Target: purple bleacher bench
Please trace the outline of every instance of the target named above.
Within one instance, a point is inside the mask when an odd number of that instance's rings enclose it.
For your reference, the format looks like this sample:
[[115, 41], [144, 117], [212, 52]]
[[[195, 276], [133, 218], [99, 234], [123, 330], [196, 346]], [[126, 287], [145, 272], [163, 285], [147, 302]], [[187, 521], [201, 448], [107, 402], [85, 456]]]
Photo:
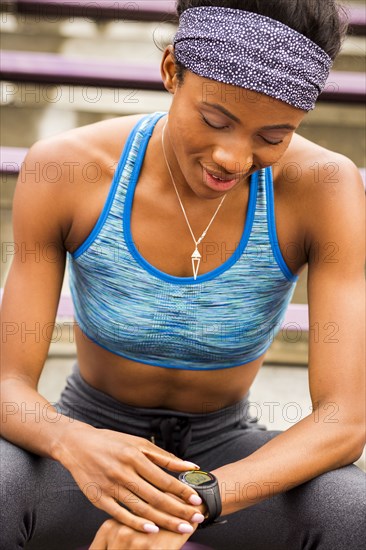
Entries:
[[23, 162], [28, 150], [27, 148], [13, 147], [4, 147], [6, 146], [0, 148], [0, 173], [4, 175], [17, 175], [20, 170], [22, 162]]
[[349, 27], [349, 33], [353, 35], [364, 36], [366, 35], [366, 9], [364, 5], [355, 4], [351, 4], [346, 8], [348, 9]]
[[[32, 15], [39, 19], [43, 17], [51, 20], [66, 18], [72, 20], [77, 17], [98, 20], [130, 20], [149, 21], [174, 20], [176, 16], [175, 11], [175, 0], [135, 0], [128, 2], [124, 0], [120, 1], [114, 0], [102, 0], [90, 2], [89, 0], [12, 0], [2, 9], [21, 14]], [[348, 4], [347, 9], [350, 35], [366, 35], [366, 11], [364, 6], [357, 4]]]
[[32, 15], [39, 19], [43, 17], [51, 19], [50, 21], [64, 18], [71, 19], [79, 17], [81, 18], [99, 20], [123, 20], [156, 21], [167, 20], [172, 21], [176, 21], [175, 0], [135, 0], [131, 1], [105, 0], [94, 1], [84, 0], [14, 0], [10, 8], [16, 13], [28, 15]]
[[158, 66], [129, 64], [109, 61], [104, 59], [68, 57], [59, 54], [22, 51], [8, 51], [2, 50], [0, 54], [0, 79], [15, 82], [24, 82], [48, 84], [91, 86], [117, 88], [137, 88], [143, 90], [164, 90]]
[[[15, 82], [28, 82], [33, 83], [84, 86], [91, 86], [115, 88], [135, 88], [143, 90], [165, 90], [161, 78], [159, 66], [130, 64], [102, 59], [70, 57], [53, 53], [46, 53], [3, 50], [0, 54], [0, 79]], [[332, 71], [329, 77], [324, 90], [319, 99], [324, 101], [361, 103], [365, 102], [366, 81], [363, 73], [354, 72]]]

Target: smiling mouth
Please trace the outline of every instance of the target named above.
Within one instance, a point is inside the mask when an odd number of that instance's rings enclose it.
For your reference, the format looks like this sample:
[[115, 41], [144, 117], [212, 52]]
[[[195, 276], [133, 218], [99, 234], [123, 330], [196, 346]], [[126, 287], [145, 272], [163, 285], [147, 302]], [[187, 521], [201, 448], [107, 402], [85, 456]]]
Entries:
[[208, 173], [210, 176], [219, 182], [227, 182], [238, 179], [237, 177], [231, 178], [223, 178], [213, 174], [209, 173]]
[[241, 174], [237, 174], [230, 176], [223, 176], [222, 173], [219, 174], [211, 172], [206, 169], [204, 169], [208, 175], [219, 182], [225, 183], [234, 181], [239, 181], [239, 178], [240, 180], [242, 176]]
[[211, 173], [204, 169], [205, 180], [205, 184], [210, 188], [216, 191], [222, 191], [220, 192], [228, 191], [237, 185], [240, 180], [236, 177], [231, 177], [231, 179], [223, 178]]

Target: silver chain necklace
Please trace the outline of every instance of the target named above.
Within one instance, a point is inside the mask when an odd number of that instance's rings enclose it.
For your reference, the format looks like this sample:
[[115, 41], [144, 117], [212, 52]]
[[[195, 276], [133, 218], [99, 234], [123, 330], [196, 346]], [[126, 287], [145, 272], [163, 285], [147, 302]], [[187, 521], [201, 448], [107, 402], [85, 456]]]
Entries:
[[223, 203], [227, 195], [225, 194], [222, 199], [208, 225], [201, 235], [197, 241], [195, 237], [190, 224], [185, 210], [179, 194], [167, 159], [165, 150], [164, 141], [165, 129], [168, 121], [167, 119], [163, 127], [162, 136], [162, 147], [165, 160], [170, 176], [172, 182], [178, 199], [184, 216], [192, 237], [195, 244], [195, 249], [192, 254], [191, 257], [194, 280], [196, 280], [198, 273], [201, 260], [201, 255], [198, 250], [198, 246], [202, 241], [206, 235], [210, 227]]

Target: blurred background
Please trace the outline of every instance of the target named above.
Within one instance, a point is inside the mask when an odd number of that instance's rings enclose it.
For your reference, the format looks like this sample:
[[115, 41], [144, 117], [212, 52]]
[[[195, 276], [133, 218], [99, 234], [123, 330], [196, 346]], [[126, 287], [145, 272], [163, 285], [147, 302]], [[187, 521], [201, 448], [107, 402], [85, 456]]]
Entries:
[[[3, 1], [0, 12], [2, 39], [1, 123], [0, 134], [3, 167], [1, 177], [1, 225], [2, 241], [1, 286], [3, 288], [12, 257], [9, 246], [12, 241], [12, 199], [17, 177], [17, 169], [27, 149], [36, 141], [75, 127], [118, 116], [169, 110], [170, 96], [156, 84], [161, 56], [160, 48], [169, 42], [175, 32], [174, 0], [117, 2], [64, 1]], [[333, 69], [341, 73], [347, 94], [336, 94], [318, 103], [317, 108], [307, 116], [299, 131], [304, 136], [321, 145], [348, 156], [361, 168], [365, 167], [365, 109], [359, 98], [360, 80], [365, 78], [365, 56], [366, 42], [364, 1], [343, 2], [352, 14], [353, 24]], [[309, 413], [311, 409], [307, 380], [308, 330], [299, 330], [293, 335], [280, 333], [269, 350], [266, 361], [254, 384], [251, 395], [253, 411], [269, 429], [286, 429]], [[40, 385], [40, 392], [51, 401], [56, 400], [75, 359], [75, 349], [72, 333], [72, 317], [66, 310], [58, 320]], [[293, 300], [295, 304], [307, 304], [306, 269], [301, 275]], [[67, 298], [69, 291], [66, 275], [62, 294]], [[135, 75], [129, 83], [125, 71]], [[364, 468], [364, 457], [359, 462]], [[119, 70], [119, 64], [128, 67]]]

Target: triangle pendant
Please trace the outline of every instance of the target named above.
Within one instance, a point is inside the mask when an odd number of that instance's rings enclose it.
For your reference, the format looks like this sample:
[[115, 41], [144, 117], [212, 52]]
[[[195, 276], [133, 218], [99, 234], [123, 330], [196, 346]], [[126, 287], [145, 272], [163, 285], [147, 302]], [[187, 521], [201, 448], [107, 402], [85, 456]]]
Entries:
[[192, 259], [192, 266], [194, 279], [196, 280], [198, 273], [201, 259], [201, 255], [198, 250], [197, 248], [196, 248], [191, 257]]

